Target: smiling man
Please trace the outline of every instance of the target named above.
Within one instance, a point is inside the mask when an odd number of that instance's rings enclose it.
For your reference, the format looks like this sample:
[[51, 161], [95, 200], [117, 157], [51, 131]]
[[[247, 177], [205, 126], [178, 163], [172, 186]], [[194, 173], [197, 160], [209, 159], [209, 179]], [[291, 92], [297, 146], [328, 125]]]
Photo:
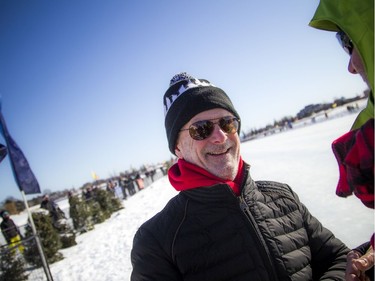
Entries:
[[186, 73], [174, 75], [164, 96], [165, 125], [170, 151], [178, 157], [178, 162], [171, 167], [168, 172], [169, 179], [173, 187], [180, 192], [167, 204], [163, 210], [141, 226], [135, 235], [131, 256], [133, 268], [131, 281], [162, 280], [190, 280], [199, 281], [250, 280], [257, 281], [280, 280], [344, 280], [346, 259], [349, 249], [316, 219], [299, 200], [297, 196], [288, 185], [270, 181], [253, 181], [249, 172], [250, 166], [241, 159], [240, 152], [240, 142], [239, 135], [241, 122], [240, 117], [226, 93], [206, 80], [195, 78]]

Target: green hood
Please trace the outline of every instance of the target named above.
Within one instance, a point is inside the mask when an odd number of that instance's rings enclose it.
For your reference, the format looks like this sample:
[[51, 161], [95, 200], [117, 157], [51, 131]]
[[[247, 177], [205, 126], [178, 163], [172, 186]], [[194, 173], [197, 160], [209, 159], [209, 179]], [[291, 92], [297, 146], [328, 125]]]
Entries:
[[309, 24], [311, 26], [315, 28], [330, 31], [337, 31], [341, 30], [349, 36], [360, 55], [364, 64], [371, 91], [366, 108], [359, 114], [352, 128], [353, 129], [359, 128], [361, 126], [368, 120], [374, 117], [374, 96], [373, 92], [374, 86], [374, 0], [321, 0], [313, 18]]

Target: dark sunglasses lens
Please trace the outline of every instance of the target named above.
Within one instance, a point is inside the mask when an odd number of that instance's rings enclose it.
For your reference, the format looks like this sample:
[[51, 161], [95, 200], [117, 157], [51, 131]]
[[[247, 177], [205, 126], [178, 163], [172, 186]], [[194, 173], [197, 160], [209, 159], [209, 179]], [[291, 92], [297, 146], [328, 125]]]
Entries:
[[204, 121], [199, 121], [191, 125], [189, 129], [189, 133], [191, 137], [195, 140], [203, 140], [210, 136], [213, 131], [214, 126], [213, 122], [206, 120]]
[[227, 117], [219, 120], [219, 125], [222, 130], [226, 133], [228, 134], [232, 134], [236, 132], [238, 132], [237, 131], [239, 124], [237, 119], [232, 117]]
[[349, 38], [344, 32], [341, 31], [337, 33], [336, 36], [340, 44], [347, 54], [351, 55], [353, 50], [353, 46], [351, 40]]
[[[217, 124], [211, 121], [207, 120], [202, 120], [204, 121], [199, 121], [193, 124], [189, 127], [189, 133], [191, 137], [195, 140], [203, 140], [210, 136], [212, 133], [214, 129], [214, 125]], [[231, 117], [223, 117], [225, 118], [221, 118], [218, 122], [219, 127], [226, 133], [229, 134], [233, 134], [237, 132], [239, 125], [239, 121], [237, 118]]]

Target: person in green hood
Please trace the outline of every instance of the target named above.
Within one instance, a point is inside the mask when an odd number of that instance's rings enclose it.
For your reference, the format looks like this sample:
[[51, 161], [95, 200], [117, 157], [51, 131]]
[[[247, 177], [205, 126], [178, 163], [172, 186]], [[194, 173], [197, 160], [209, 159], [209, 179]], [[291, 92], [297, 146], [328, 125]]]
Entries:
[[[362, 78], [367, 84], [370, 90], [366, 107], [360, 112], [351, 128], [351, 130], [333, 142], [332, 148], [339, 165], [340, 176], [336, 191], [337, 196], [346, 197], [354, 193], [366, 207], [374, 209], [374, 83], [374, 0], [321, 0], [315, 13], [309, 25], [315, 28], [328, 31], [336, 32], [336, 37], [343, 48], [349, 55], [348, 72], [355, 74], [360, 74]], [[374, 236], [373, 234], [369, 248], [366, 254], [355, 251], [350, 252], [347, 258], [348, 262], [346, 276], [346, 280], [368, 280], [364, 272], [374, 266]]]
[[[368, 98], [368, 102], [366, 107], [358, 116], [352, 128], [353, 129], [359, 128], [369, 120], [374, 118], [374, 96], [373, 92], [374, 84], [374, 0], [344, 0], [321, 0], [313, 18], [309, 24], [312, 27], [319, 29], [336, 32], [342, 31], [350, 39], [349, 42], [343, 42], [343, 44], [350, 44], [353, 49], [349, 62], [348, 70], [352, 73], [359, 73], [368, 85], [371, 91]], [[353, 63], [358, 63], [359, 59], [362, 66], [361, 70], [355, 70]]]

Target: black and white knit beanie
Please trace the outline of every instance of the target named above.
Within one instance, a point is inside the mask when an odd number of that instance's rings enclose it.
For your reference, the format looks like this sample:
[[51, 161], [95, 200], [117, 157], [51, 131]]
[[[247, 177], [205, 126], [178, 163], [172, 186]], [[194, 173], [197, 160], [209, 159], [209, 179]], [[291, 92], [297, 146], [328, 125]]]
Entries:
[[[175, 155], [175, 147], [179, 132], [184, 125], [193, 117], [199, 113], [208, 110], [216, 108], [222, 108], [232, 113], [235, 117], [240, 118], [230, 99], [223, 90], [215, 86], [205, 79], [197, 79], [193, 77], [185, 72], [177, 74], [171, 79], [169, 87], [163, 98], [165, 118], [165, 127], [170, 151]], [[241, 131], [239, 127], [238, 132]]]

